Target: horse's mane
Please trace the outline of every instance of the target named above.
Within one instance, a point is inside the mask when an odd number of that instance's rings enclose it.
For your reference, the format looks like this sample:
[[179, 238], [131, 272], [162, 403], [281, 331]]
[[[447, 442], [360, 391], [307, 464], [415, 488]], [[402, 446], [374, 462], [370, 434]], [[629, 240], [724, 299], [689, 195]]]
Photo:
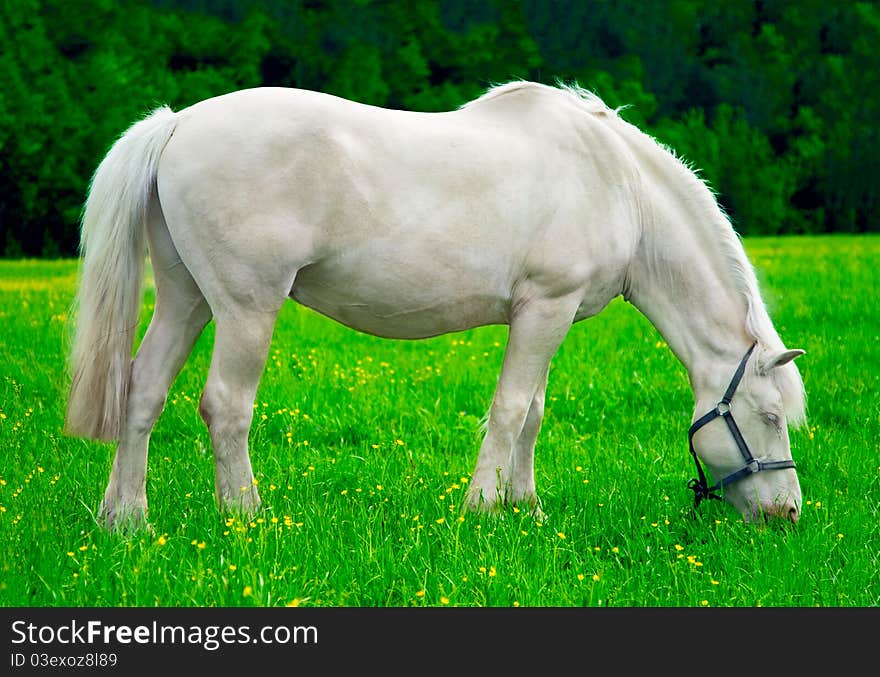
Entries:
[[590, 113], [599, 115], [608, 114], [616, 115], [617, 111], [608, 107], [597, 95], [577, 85], [559, 82], [557, 87], [524, 80], [514, 80], [509, 82], [492, 86], [479, 97], [462, 105], [462, 109], [486, 102], [517, 91], [541, 91], [557, 93], [561, 91], [566, 92], [573, 96], [578, 106]]
[[[617, 113], [626, 107], [612, 109], [596, 94], [574, 83], [558, 82], [556, 87], [525, 81], [517, 80], [489, 88], [482, 96], [464, 105], [463, 108], [514, 92], [528, 89], [560, 92], [586, 112], [606, 120], [621, 134], [641, 140], [642, 146], [667, 158], [669, 165], [681, 182], [689, 196], [695, 203], [702, 205], [709, 217], [702, 221], [704, 227], [713, 229], [710, 240], [718, 244], [720, 253], [728, 268], [730, 277], [746, 304], [745, 332], [758, 344], [761, 351], [779, 351], [785, 347], [773, 324], [761, 295], [755, 271], [728, 216], [718, 202], [714, 191], [699, 175], [698, 171], [672, 149], [623, 119]], [[805, 397], [803, 383], [797, 367], [792, 362], [771, 371], [782, 395], [787, 418], [792, 425], [801, 425], [805, 420]]]

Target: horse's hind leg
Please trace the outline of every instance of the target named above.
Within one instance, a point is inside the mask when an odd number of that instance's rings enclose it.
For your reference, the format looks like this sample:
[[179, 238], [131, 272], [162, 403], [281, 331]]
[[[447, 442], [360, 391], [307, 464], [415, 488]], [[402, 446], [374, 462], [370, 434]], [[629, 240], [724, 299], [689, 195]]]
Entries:
[[270, 344], [277, 311], [246, 310], [241, 304], [231, 305], [224, 304], [224, 312], [215, 316], [216, 331], [214, 351], [206, 385], [200, 404], [200, 412], [209, 429], [215, 458], [215, 487], [218, 504], [221, 509], [250, 514], [258, 509], [260, 502], [249, 456], [248, 439], [253, 413], [253, 403]]
[[100, 509], [100, 516], [107, 528], [146, 527], [147, 503], [145, 483], [150, 432], [164, 406], [170, 386], [186, 360], [196, 340], [211, 316], [207, 303], [175, 250], [162, 217], [154, 212], [148, 226], [150, 253], [156, 284], [156, 304], [152, 319], [132, 366], [125, 421], [108, 483]]

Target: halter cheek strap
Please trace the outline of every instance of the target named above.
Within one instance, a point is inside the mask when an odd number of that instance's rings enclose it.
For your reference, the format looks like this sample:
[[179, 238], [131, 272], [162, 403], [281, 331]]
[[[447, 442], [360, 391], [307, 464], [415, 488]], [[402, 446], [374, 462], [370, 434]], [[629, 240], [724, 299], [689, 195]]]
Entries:
[[[733, 417], [730, 404], [745, 371], [746, 365], [757, 344], [752, 344], [742, 359], [722, 398], [714, 409], [703, 415], [692, 424], [689, 430], [689, 449], [697, 468], [698, 477], [690, 480], [687, 485], [695, 494], [695, 509], [705, 499], [722, 499], [716, 492], [737, 481], [763, 470], [783, 469], [796, 467], [794, 460], [774, 461], [759, 461], [755, 459]], [[698, 430], [720, 416], [724, 420], [745, 461], [745, 466], [726, 476], [710, 487], [694, 448], [693, 437]]]

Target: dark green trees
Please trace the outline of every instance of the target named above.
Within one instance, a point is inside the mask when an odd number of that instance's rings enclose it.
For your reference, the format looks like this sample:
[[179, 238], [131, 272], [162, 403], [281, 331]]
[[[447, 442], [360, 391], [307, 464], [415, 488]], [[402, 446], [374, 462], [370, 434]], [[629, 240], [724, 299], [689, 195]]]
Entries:
[[256, 0], [46, 1], [14, 0], [0, 7], [0, 254], [8, 256], [74, 254], [77, 245], [79, 213], [91, 173], [113, 140], [136, 118], [162, 102], [177, 108], [235, 89], [263, 85], [311, 88], [387, 107], [444, 111], [478, 95], [489, 85], [517, 78], [541, 81], [576, 80], [616, 106], [628, 104], [621, 114], [685, 156], [714, 188], [741, 234], [880, 230], [878, 185], [880, 72], [875, 50], [880, 41], [880, 8], [876, 3], [820, 0], [651, 0], [568, 2], [540, 0], [412, 0], [406, 3], [375, 0], [260, 2]]

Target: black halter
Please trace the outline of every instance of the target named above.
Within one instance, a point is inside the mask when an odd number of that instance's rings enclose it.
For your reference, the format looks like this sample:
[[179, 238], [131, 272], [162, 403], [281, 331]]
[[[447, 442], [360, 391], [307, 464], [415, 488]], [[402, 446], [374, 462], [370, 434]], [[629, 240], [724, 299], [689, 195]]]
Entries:
[[[695, 421], [689, 429], [689, 447], [697, 468], [698, 478], [691, 479], [687, 486], [695, 492], [695, 509], [703, 499], [718, 499], [722, 498], [716, 492], [737, 481], [762, 470], [796, 468], [794, 460], [774, 461], [759, 461], [754, 458], [735, 421], [731, 412], [730, 403], [743, 376], [747, 362], [757, 344], [753, 344], [743, 357], [721, 400], [715, 408]], [[718, 417], [723, 418], [746, 462], [742, 468], [728, 475], [710, 487], [695, 451], [693, 443], [693, 436], [696, 431]]]

